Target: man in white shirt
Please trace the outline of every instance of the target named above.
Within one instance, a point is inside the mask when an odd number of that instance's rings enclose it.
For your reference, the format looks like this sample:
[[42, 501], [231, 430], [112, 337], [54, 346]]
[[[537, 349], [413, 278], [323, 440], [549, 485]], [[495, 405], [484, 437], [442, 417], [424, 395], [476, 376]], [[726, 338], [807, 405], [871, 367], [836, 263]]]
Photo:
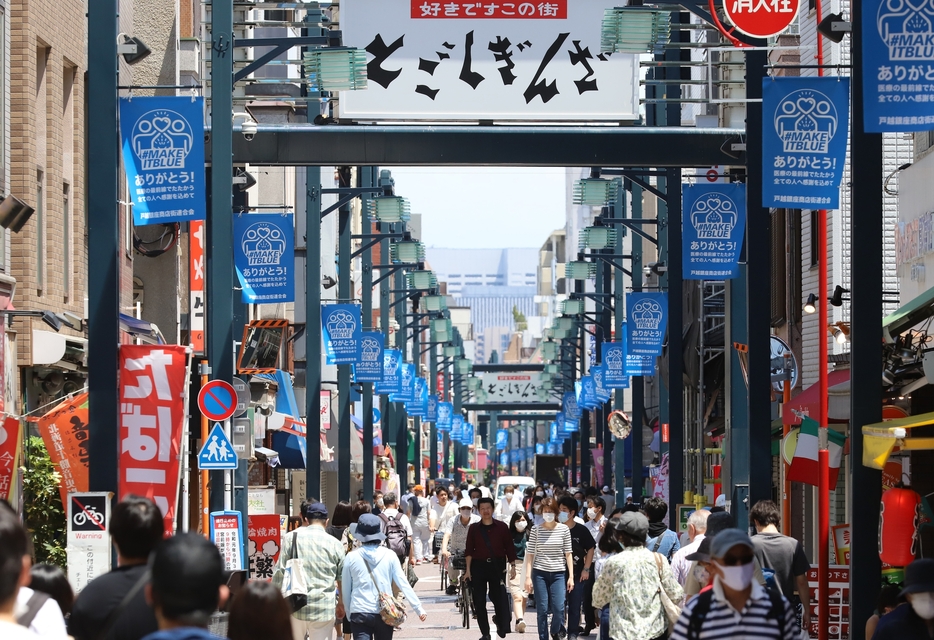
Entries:
[[674, 577], [683, 587], [687, 579], [691, 566], [691, 561], [687, 560], [687, 556], [696, 552], [705, 536], [707, 528], [707, 520], [710, 514], [709, 510], [699, 509], [692, 512], [688, 518], [688, 535], [690, 543], [680, 548], [673, 556], [671, 567]]
[[[32, 589], [28, 587], [21, 587], [16, 600], [15, 613], [17, 619], [21, 625], [28, 626], [28, 629], [44, 640], [67, 640], [68, 636], [63, 616], [60, 607], [54, 599], [46, 598], [40, 604], [36, 601], [39, 607], [37, 612], [32, 609], [30, 600], [35, 596], [41, 599], [45, 594], [38, 594]], [[31, 616], [28, 625], [25, 625], [27, 615]]]
[[38, 640], [39, 636], [16, 622], [14, 610], [21, 587], [30, 581], [30, 561], [27, 552], [27, 533], [17, 516], [4, 501], [4, 506], [0, 508], [0, 638], [7, 640]]
[[522, 501], [516, 494], [514, 486], [506, 486], [504, 490], [504, 495], [498, 502], [496, 509], [496, 518], [509, 524], [514, 513], [523, 510]]
[[[381, 514], [386, 516], [386, 520], [393, 520], [400, 514], [395, 493], [389, 492], [383, 496], [384, 509], [382, 510]], [[408, 516], [402, 513], [399, 520], [405, 531], [407, 536], [409, 545], [408, 562], [413, 565], [415, 558], [414, 556], [413, 531], [411, 522]], [[383, 533], [386, 534], [386, 525], [384, 521], [383, 526]]]
[[430, 562], [432, 554], [430, 543], [431, 532], [429, 519], [430, 509], [430, 503], [424, 496], [424, 487], [419, 484], [413, 488], [414, 495], [410, 502], [410, 519], [414, 531], [413, 541], [416, 564], [420, 564]]
[[590, 505], [587, 510], [588, 521], [585, 524], [594, 539], [595, 543], [599, 543], [603, 533], [607, 519], [605, 515], [606, 509], [606, 504], [604, 498], [597, 496], [588, 498]]
[[444, 487], [438, 487], [434, 495], [435, 502], [434, 502], [429, 515], [429, 525], [432, 536], [432, 551], [435, 555], [434, 562], [438, 563], [440, 559], [440, 553], [443, 536], [449, 522], [458, 515], [458, 508], [456, 503], [450, 497], [449, 490]]

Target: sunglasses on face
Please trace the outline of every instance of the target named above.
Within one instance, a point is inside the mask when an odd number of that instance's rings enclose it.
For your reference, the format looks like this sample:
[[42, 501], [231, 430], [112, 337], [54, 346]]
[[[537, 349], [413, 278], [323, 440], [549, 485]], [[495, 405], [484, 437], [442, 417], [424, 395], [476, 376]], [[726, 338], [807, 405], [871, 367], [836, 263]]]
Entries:
[[723, 566], [740, 566], [752, 563], [754, 559], [752, 555], [734, 556], [728, 555], [718, 561]]

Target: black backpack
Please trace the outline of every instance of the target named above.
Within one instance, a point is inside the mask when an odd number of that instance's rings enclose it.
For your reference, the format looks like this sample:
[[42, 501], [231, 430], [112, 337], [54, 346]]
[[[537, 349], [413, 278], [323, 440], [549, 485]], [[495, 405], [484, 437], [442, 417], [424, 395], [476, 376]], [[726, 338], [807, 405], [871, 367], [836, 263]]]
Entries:
[[413, 496], [409, 498], [411, 516], [414, 518], [417, 518], [421, 512], [421, 506], [417, 496]]
[[383, 544], [395, 553], [402, 562], [409, 553], [409, 543], [407, 534], [405, 528], [401, 522], [403, 515], [400, 510], [394, 517], [390, 519], [382, 512], [378, 517], [384, 522], [386, 539]]
[[[686, 636], [688, 640], [700, 640], [701, 627], [709, 612], [713, 596], [713, 590], [711, 589], [696, 595], [697, 601], [691, 612]], [[785, 601], [781, 593], [766, 589], [771, 605], [766, 617], [777, 621], [779, 629], [779, 638], [785, 638]]]

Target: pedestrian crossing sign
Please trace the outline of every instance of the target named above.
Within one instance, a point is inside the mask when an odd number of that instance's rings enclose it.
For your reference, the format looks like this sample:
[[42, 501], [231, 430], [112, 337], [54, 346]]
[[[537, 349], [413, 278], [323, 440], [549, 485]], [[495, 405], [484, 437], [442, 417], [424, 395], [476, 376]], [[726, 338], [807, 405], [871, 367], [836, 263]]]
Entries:
[[229, 439], [225, 433], [220, 423], [215, 423], [214, 427], [210, 433], [198, 456], [198, 470], [217, 470], [238, 469], [238, 457]]

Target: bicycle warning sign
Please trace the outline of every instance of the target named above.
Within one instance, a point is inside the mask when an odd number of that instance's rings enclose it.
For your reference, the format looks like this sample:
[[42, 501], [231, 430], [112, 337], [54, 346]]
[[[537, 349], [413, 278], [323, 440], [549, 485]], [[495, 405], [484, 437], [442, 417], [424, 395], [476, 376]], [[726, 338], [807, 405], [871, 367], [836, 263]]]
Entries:
[[68, 578], [77, 593], [86, 585], [96, 577], [109, 571], [111, 567], [111, 544], [108, 532], [112, 494], [107, 492], [93, 492], [91, 493], [68, 493], [67, 510], [67, 540]]
[[71, 494], [71, 511], [70, 518], [72, 531], [106, 531], [106, 519], [107, 499], [106, 495]]

